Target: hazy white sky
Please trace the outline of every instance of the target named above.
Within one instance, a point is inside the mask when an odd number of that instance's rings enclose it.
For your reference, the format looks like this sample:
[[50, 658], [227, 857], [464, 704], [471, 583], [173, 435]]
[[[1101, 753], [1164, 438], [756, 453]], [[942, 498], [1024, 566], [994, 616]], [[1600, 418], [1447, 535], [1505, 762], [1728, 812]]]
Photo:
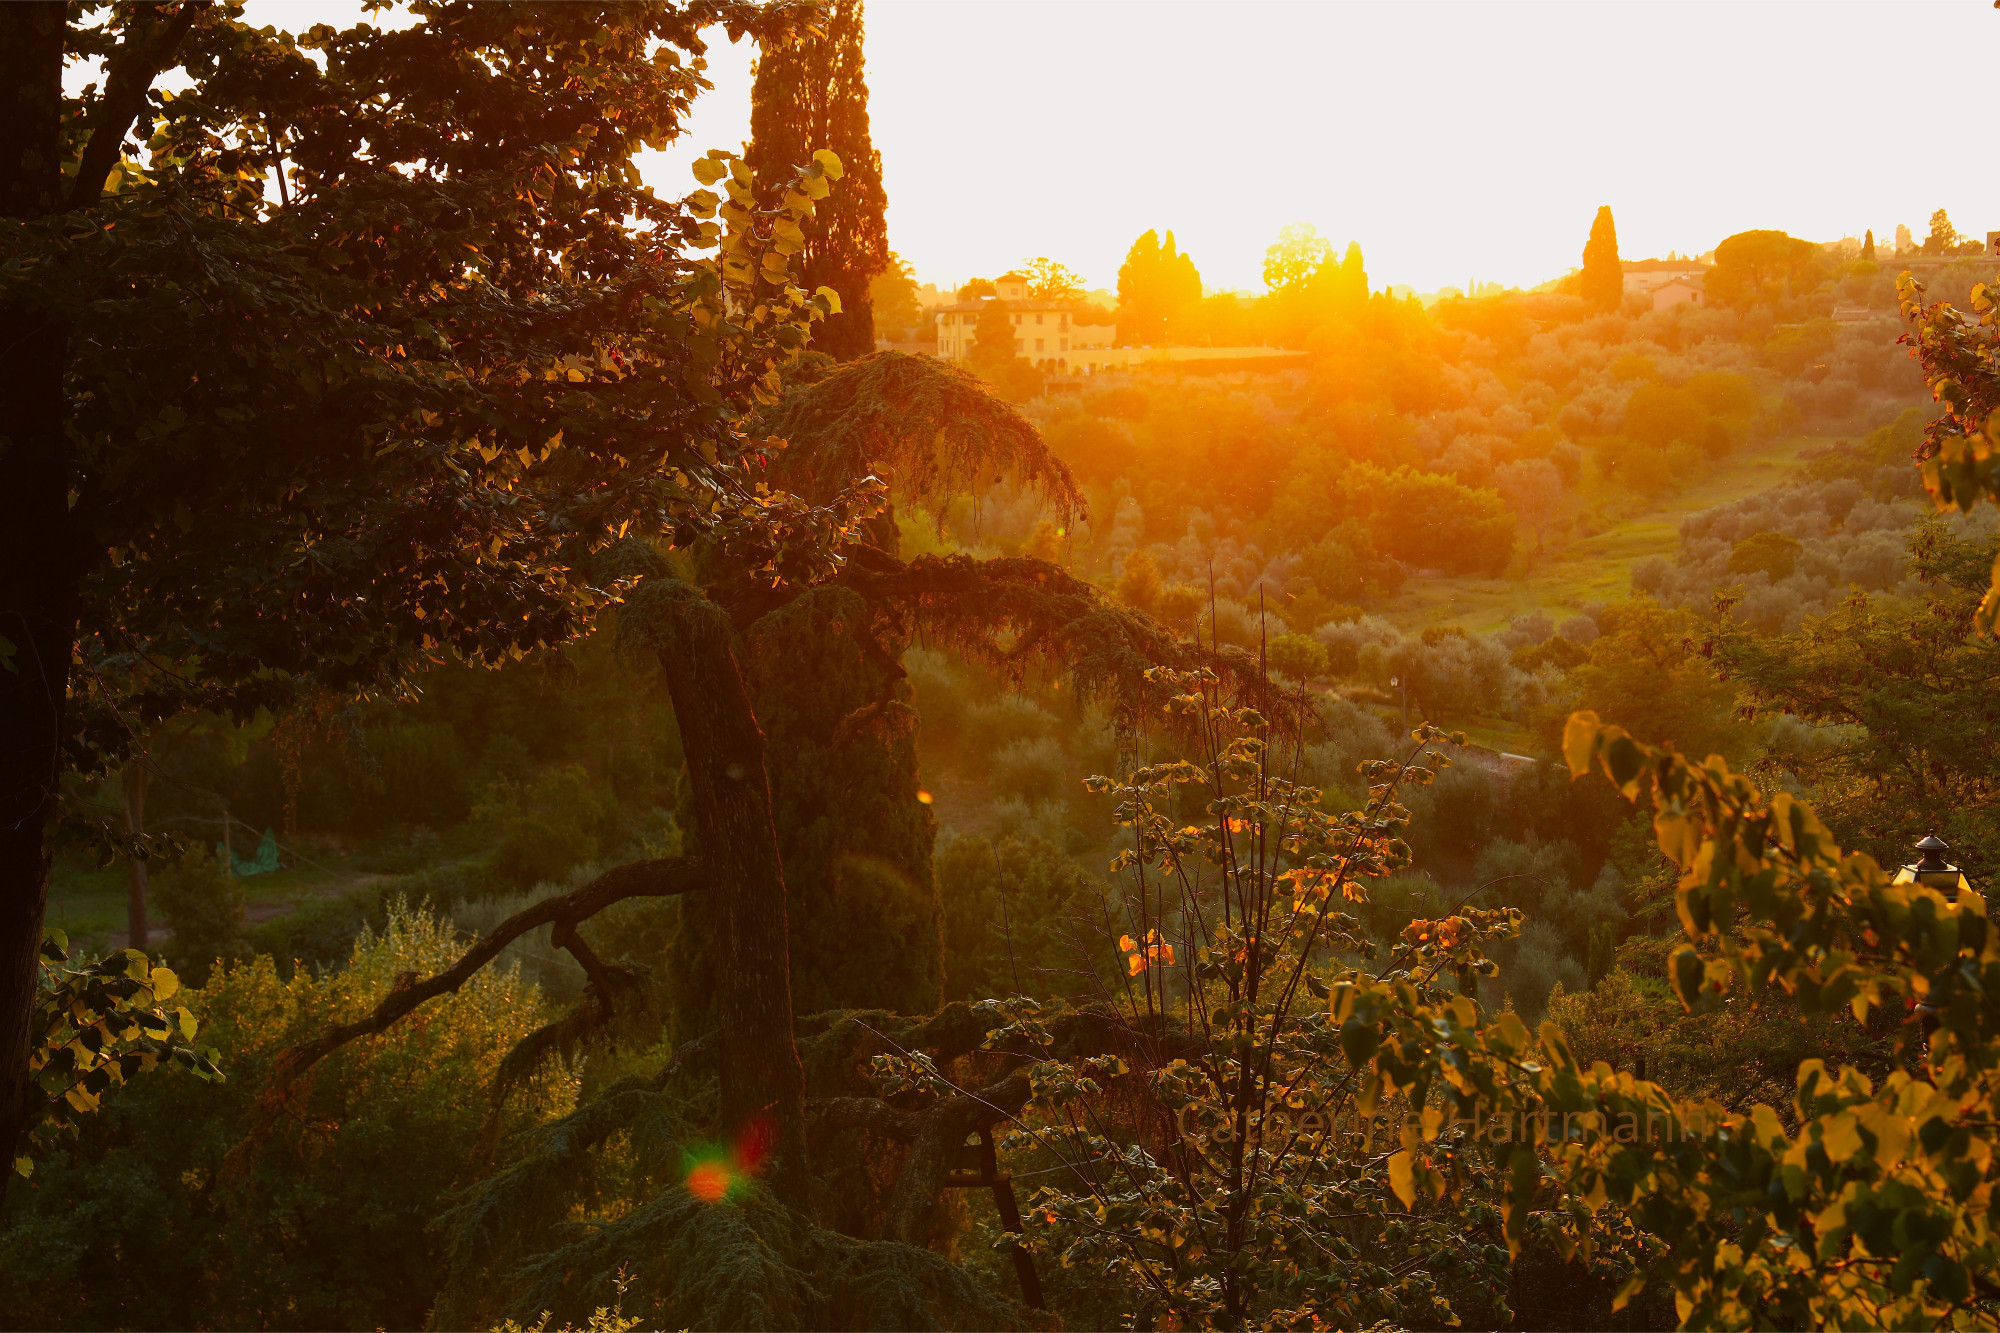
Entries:
[[[1908, 224], [1920, 238], [1938, 206], [1968, 235], [2000, 228], [2000, 176], [1992, 171], [1992, 104], [1981, 65], [2000, 45], [2000, 15], [1989, 0], [1593, 0], [1589, 2], [1184, 0], [867, 0], [867, 55], [874, 139], [883, 157], [891, 244], [925, 279], [951, 284], [1047, 253], [1108, 287], [1131, 240], [1148, 227], [1173, 230], [1210, 285], [1259, 288], [1262, 252], [1285, 222], [1311, 221], [1336, 242], [1360, 241], [1374, 285], [1533, 284], [1575, 267], [1597, 205], [1612, 205], [1625, 258], [1707, 250], [1733, 231], [1765, 226], [1820, 240]], [[674, 151], [648, 156], [648, 179], [665, 194], [691, 189], [688, 160], [747, 137], [750, 49], [716, 35], [707, 94]], [[358, 18], [356, 0], [250, 0], [249, 21], [293, 27]]]
[[[1284, 3], [1267, 0], [868, 0], [867, 55], [874, 139], [883, 157], [891, 244], [926, 280], [957, 281], [1047, 254], [1110, 286], [1130, 240], [1148, 227], [1172, 228], [1211, 285], [1259, 287], [1262, 252], [1283, 223], [1309, 220], [1337, 242], [1360, 241], [1375, 286], [1404, 282], [1424, 291], [1477, 278], [1527, 286], [1575, 267], [1597, 205], [1612, 205], [1625, 258], [1707, 250], [1733, 231], [1766, 226], [1821, 240], [1908, 224], [1921, 239], [1933, 209], [1946, 207], [1961, 233], [2000, 229], [2000, 178], [1991, 170], [1992, 106], [1978, 64], [2000, 48], [2000, 15], [1988, 0], [1677, 3]], [[686, 189], [683, 159], [746, 137], [750, 51], [721, 42], [711, 52], [714, 92], [699, 105], [681, 156], [649, 174], [662, 192]]]

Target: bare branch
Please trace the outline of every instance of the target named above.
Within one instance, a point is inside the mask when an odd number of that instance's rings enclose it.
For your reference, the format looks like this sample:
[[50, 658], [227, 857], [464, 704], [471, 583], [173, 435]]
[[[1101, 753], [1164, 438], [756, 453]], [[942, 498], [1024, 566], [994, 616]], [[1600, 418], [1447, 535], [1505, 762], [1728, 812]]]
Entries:
[[[355, 1039], [386, 1030], [425, 1001], [458, 989], [515, 939], [544, 925], [573, 926], [616, 902], [635, 897], [665, 897], [709, 888], [711, 870], [699, 857], [675, 857], [630, 863], [612, 870], [572, 892], [538, 902], [512, 916], [474, 944], [452, 968], [425, 980], [397, 986], [367, 1017], [334, 1028], [309, 1041], [292, 1046], [279, 1054], [266, 1085], [266, 1098], [276, 1094], [320, 1060]], [[608, 1005], [608, 993], [601, 998]]]

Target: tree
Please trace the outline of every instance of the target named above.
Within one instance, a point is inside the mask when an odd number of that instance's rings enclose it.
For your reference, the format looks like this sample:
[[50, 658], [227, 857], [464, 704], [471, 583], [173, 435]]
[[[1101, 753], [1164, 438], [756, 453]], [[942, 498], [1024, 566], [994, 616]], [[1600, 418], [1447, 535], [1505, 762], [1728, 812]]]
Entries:
[[[1815, 1058], [1800, 1062], [1789, 1109], [1679, 1101], [1655, 1085], [1598, 1067], [1579, 1086], [1611, 1113], [1604, 1126], [1653, 1116], [1678, 1126], [1672, 1137], [1646, 1132], [1605, 1139], [1568, 1160], [1567, 1186], [1581, 1193], [1600, 1180], [1605, 1199], [1667, 1246], [1653, 1272], [1637, 1274], [1619, 1295], [1623, 1305], [1650, 1279], [1671, 1285], [1684, 1325], [1901, 1326], [1949, 1321], [1994, 1283], [2000, 1263], [1976, 1200], [2000, 1171], [1986, 1150], [1995, 1097], [1985, 1073], [2000, 1054], [1990, 990], [2000, 942], [1986, 923], [1985, 904], [1955, 873], [1895, 882], [1871, 856], [1846, 852], [1805, 803], [1786, 793], [1764, 791], [1714, 758], [1702, 765], [1582, 714], [1570, 719], [1562, 746], [1574, 775], [1600, 771], [1633, 802], [1650, 806], [1658, 847], [1676, 870], [1675, 907], [1686, 936], [1665, 962], [1670, 986], [1687, 1012], [1794, 1002], [1808, 1017], [1867, 1027], [1872, 1014], [1890, 1049], [1875, 1075]], [[1925, 1236], [1922, 1265], [1894, 1237]], [[1716, 1207], [1723, 1198], [1746, 1201], [1740, 1214]], [[1565, 1045], [1557, 1061], [1575, 1067]]]
[[1171, 230], [1162, 238], [1151, 229], [1134, 241], [1119, 271], [1117, 288], [1121, 305], [1118, 312], [1119, 340], [1125, 344], [1163, 345], [1168, 339], [1171, 325], [1200, 302], [1202, 290], [1200, 277], [1190, 257], [1178, 252]]
[[[775, 369], [833, 303], [790, 284], [787, 238], [840, 171], [833, 158], [809, 162], [777, 211], [756, 211], [748, 168], [711, 155], [697, 174], [727, 189], [667, 203], [640, 186], [630, 155], [672, 136], [701, 79], [689, 62], [654, 59], [659, 43], [697, 54], [708, 23], [770, 33], [789, 16], [722, 0], [679, 10], [579, 5], [546, 14], [445, 3], [400, 32], [317, 29], [302, 41], [241, 26], [221, 8], [114, 8], [103, 26], [67, 26], [60, 6], [0, 9], [0, 52], [9, 86], [33, 91], [1, 107], [0, 308], [32, 346], [0, 367], [0, 416], [10, 433], [0, 468], [0, 837], [0, 1140], [12, 1143], [25, 1115], [24, 1069], [58, 775], [122, 764], [127, 737], [193, 707], [238, 712], [316, 689], [369, 692], [449, 655], [487, 663], [578, 635], [618, 593], [601, 555], [625, 531], [693, 535], [748, 511], [741, 417], [777, 390]], [[106, 58], [106, 82], [65, 103], [59, 87], [65, 51]], [[121, 663], [129, 682], [109, 697], [71, 688], [69, 663]], [[128, 131], [151, 144], [147, 168], [121, 163]], [[193, 83], [170, 100], [154, 86], [173, 67]], [[260, 186], [276, 162], [286, 183], [275, 201]]]
[[977, 314], [970, 359], [974, 366], [988, 374], [1014, 361], [1018, 355], [1018, 335], [1009, 304], [997, 297], [986, 299]]
[[1716, 639], [1715, 655], [1747, 702], [1765, 715], [1787, 714], [1827, 730], [1811, 745], [1770, 759], [1766, 768], [1811, 786], [1818, 810], [1842, 842], [1886, 861], [1905, 850], [1913, 830], [1935, 830], [1963, 852], [1957, 858], [1983, 884], [2000, 864], [2000, 728], [1990, 716], [1991, 685], [2000, 669], [2000, 641], [1970, 632], [1998, 550], [1994, 541], [1965, 542], [1933, 520], [1911, 540], [1914, 570], [1926, 589], [1920, 602], [1870, 598], [1858, 591], [1825, 616], [1808, 619], [1796, 632], [1769, 639], [1732, 626]]
[[1520, 459], [1495, 469], [1495, 485], [1525, 527], [1534, 534], [1537, 554], [1542, 551], [1547, 535], [1558, 519], [1564, 490], [1561, 478], [1554, 465], [1545, 459]]
[[1866, 231], [1863, 248], [1861, 254], [1861, 259], [1869, 263], [1874, 263], [1876, 259], [1876, 250], [1875, 239], [1871, 228]]
[[[2000, 304], [1985, 283], [1973, 287], [1970, 301], [1978, 323], [1962, 317], [1949, 303], [1924, 304], [1925, 286], [1907, 273], [1898, 279], [1899, 306], [1905, 320], [1915, 327], [1908, 336], [1926, 382], [1945, 412], [1925, 426], [1923, 442], [1917, 452], [1923, 482], [1937, 508], [1953, 507], [1968, 514], [1984, 500], [2000, 504], [2000, 431], [1994, 414], [2000, 413]], [[1970, 624], [1974, 633], [1987, 636], [2000, 631], [2000, 564], [1996, 566]]]
[[1023, 266], [1021, 271], [1029, 278], [1028, 291], [1032, 299], [1056, 301], [1068, 300], [1082, 295], [1086, 288], [1085, 281], [1081, 275], [1063, 265], [1044, 256], [1038, 256]]
[[1928, 255], [1945, 255], [1952, 252], [1960, 238], [1946, 211], [1940, 208], [1931, 215], [1928, 233], [1922, 245], [1922, 252]]
[[896, 341], [931, 341], [935, 331], [927, 327], [925, 313], [918, 300], [914, 271], [907, 262], [892, 254], [888, 266], [871, 280], [869, 291], [874, 317], [883, 337]]
[[1608, 718], [1615, 718], [1636, 736], [1702, 755], [1718, 753], [1740, 757], [1748, 747], [1748, 731], [1733, 719], [1734, 687], [1719, 680], [1701, 651], [1702, 622], [1689, 611], [1662, 606], [1649, 597], [1638, 596], [1620, 604], [1601, 619], [1605, 631], [1590, 644], [1589, 661], [1570, 672], [1578, 706]]
[[1312, 223], [1296, 222], [1283, 226], [1275, 243], [1267, 248], [1263, 264], [1262, 275], [1268, 289], [1275, 293], [1297, 287], [1333, 259], [1333, 246]]
[[1597, 210], [1583, 254], [1581, 291], [1586, 301], [1599, 310], [1615, 310], [1623, 300], [1624, 282], [1612, 212], [1607, 204]]
[[1712, 300], [1744, 308], [1756, 305], [1774, 305], [1783, 300], [1803, 296], [1818, 286], [1823, 277], [1824, 258], [1817, 244], [1774, 230], [1755, 230], [1733, 234], [1716, 246], [1714, 265], [1706, 279], [1706, 288]]
[[761, 181], [780, 182], [824, 148], [836, 153], [847, 170], [842, 189], [806, 223], [799, 278], [809, 290], [825, 285], [839, 294], [841, 308], [815, 334], [814, 347], [844, 361], [876, 350], [870, 282], [893, 264], [886, 233], [880, 156], [871, 141], [865, 73], [863, 0], [831, 0], [823, 15], [823, 26], [805, 33], [781, 33], [766, 41], [756, 65], [751, 112], [751, 141], [745, 156]]

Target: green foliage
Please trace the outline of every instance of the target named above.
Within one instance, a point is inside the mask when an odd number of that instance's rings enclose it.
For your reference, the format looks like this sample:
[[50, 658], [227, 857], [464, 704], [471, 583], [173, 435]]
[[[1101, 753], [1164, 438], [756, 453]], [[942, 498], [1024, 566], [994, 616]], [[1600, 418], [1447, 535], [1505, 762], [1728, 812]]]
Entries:
[[1824, 279], [1824, 259], [1817, 244], [1773, 230], [1754, 230], [1734, 234], [1717, 244], [1712, 268], [1706, 277], [1705, 288], [1711, 301], [1746, 308], [1756, 305], [1773, 305], [1807, 295]]
[[[1018, 1314], [939, 1255], [907, 1245], [865, 1241], [822, 1229], [776, 1202], [741, 1156], [704, 1140], [690, 1103], [634, 1078], [525, 1136], [515, 1161], [458, 1198], [437, 1224], [446, 1242], [446, 1280], [436, 1315], [442, 1326], [471, 1327], [499, 1317], [528, 1318], [543, 1311], [570, 1323], [589, 1319], [598, 1308], [617, 1307], [651, 1327], [709, 1329], [894, 1329], [1019, 1327]], [[687, 1187], [693, 1168], [703, 1164], [729, 1182], [721, 1198], [700, 1198]], [[578, 1206], [594, 1207], [606, 1221], [582, 1228], [566, 1221]]]
[[[1923, 304], [1924, 285], [1906, 274], [1897, 284], [1903, 317], [1915, 327], [1909, 337], [1929, 388], [1946, 411], [1925, 428], [1922, 477], [1936, 505], [1971, 512], [1983, 499], [2000, 503], [2000, 307], [1989, 284], [1974, 284], [1969, 300], [1978, 322], [1965, 319], [1947, 303]], [[1987, 636], [2000, 630], [2000, 555], [1996, 557], [1987, 592], [1974, 616], [1973, 631]]]
[[364, 729], [361, 737], [364, 757], [362, 798], [355, 803], [376, 823], [411, 823], [441, 826], [462, 821], [470, 811], [472, 788], [456, 734], [450, 727], [434, 723], [402, 722]]
[[1624, 278], [1619, 256], [1614, 220], [1609, 205], [1603, 205], [1597, 210], [1583, 254], [1580, 278], [1581, 294], [1593, 308], [1604, 311], [1616, 310], [1624, 298]]
[[100, 1113], [107, 1095], [140, 1074], [168, 1065], [184, 1069], [201, 1079], [220, 1083], [224, 1078], [214, 1051], [190, 1046], [199, 1028], [197, 1017], [188, 1007], [165, 1008], [165, 1003], [184, 993], [176, 973], [152, 964], [139, 950], [123, 950], [96, 961], [72, 965], [67, 939], [59, 932], [46, 933], [39, 957], [40, 979], [29, 1037], [29, 1109], [25, 1139], [11, 1165], [16, 1174], [32, 1177], [36, 1159], [52, 1152], [61, 1137], [77, 1135], [86, 1118]]
[[1634, 389], [1625, 409], [1624, 430], [1631, 439], [1648, 448], [1664, 451], [1677, 444], [1691, 445], [1709, 458], [1721, 458], [1739, 442], [1740, 434], [1709, 402], [1734, 403], [1735, 394], [1728, 387], [1716, 385], [1672, 387], [1649, 382]]
[[153, 878], [150, 897], [160, 910], [172, 935], [172, 954], [193, 986], [204, 985], [215, 962], [239, 959], [246, 954], [244, 898], [240, 881], [205, 848], [196, 848]]
[[1024, 995], [1040, 999], [1090, 992], [1098, 980], [1095, 960], [1103, 946], [1101, 923], [1102, 891], [1092, 877], [1054, 845], [1032, 834], [993, 836], [962, 832], [943, 844], [937, 856], [937, 874], [944, 910], [946, 997], [952, 1000], [974, 1000], [995, 995]]
[[[498, 12], [471, 23], [439, 10], [404, 32], [321, 28], [300, 41], [202, 10], [189, 41], [190, 91], [146, 106], [158, 136], [145, 182], [97, 205], [93, 226], [11, 221], [12, 278], [0, 297], [70, 326], [68, 381], [79, 541], [84, 551], [83, 655], [144, 684], [148, 713], [288, 699], [300, 679], [352, 690], [392, 682], [445, 653], [488, 664], [577, 634], [616, 592], [586, 575], [589, 556], [632, 524], [711, 526], [713, 496], [736, 496], [742, 415], [776, 390], [774, 372], [830, 304], [791, 285], [788, 236], [829, 191], [825, 165], [810, 161], [783, 202], [763, 217], [705, 190], [670, 206], [637, 185], [629, 154], [670, 136], [700, 77], [683, 61], [654, 61], [656, 43], [696, 45], [700, 19], [665, 12], [571, 9], [558, 24]], [[238, 178], [252, 139], [257, 172], [273, 151], [288, 164], [297, 201], [283, 208]], [[515, 66], [518, 78], [491, 102], [459, 86], [489, 59]], [[704, 158], [704, 176], [749, 199], [746, 167]], [[658, 247], [719, 250], [692, 263], [651, 263]], [[584, 66], [602, 73], [587, 95], [567, 81]], [[475, 131], [462, 118], [473, 103], [486, 108]], [[315, 64], [314, 43], [341, 56]]]
[[1570, 672], [1576, 705], [1615, 719], [1637, 736], [1674, 745], [1691, 753], [1744, 756], [1751, 740], [1748, 731], [1733, 719], [1736, 688], [1717, 679], [1700, 647], [1711, 630], [1690, 612], [1662, 606], [1651, 598], [1636, 596], [1618, 606], [1604, 632], [1589, 645], [1590, 661]]
[[1773, 583], [1790, 577], [1796, 566], [1802, 544], [1795, 538], [1776, 532], [1760, 532], [1740, 540], [1733, 544], [1727, 568], [1731, 574], [1765, 573]]
[[1069, 300], [1082, 295], [1086, 288], [1085, 280], [1078, 274], [1064, 265], [1045, 256], [1039, 256], [1020, 267], [1020, 272], [1029, 279], [1029, 294], [1032, 299], [1048, 301]]
[[1009, 305], [996, 296], [984, 302], [975, 320], [974, 340], [969, 356], [972, 364], [985, 374], [990, 375], [1018, 359], [1018, 337]]
[[[939, 1001], [942, 973], [940, 911], [931, 864], [937, 823], [917, 797], [916, 714], [907, 701], [909, 689], [889, 674], [882, 656], [863, 650], [871, 612], [850, 588], [826, 587], [804, 593], [750, 626], [738, 657], [765, 736], [774, 812], [785, 871], [794, 1005], [801, 1014], [852, 1006], [925, 1013]], [[671, 961], [676, 1029], [687, 1039], [709, 1030], [712, 991], [707, 905], [688, 897], [675, 905], [680, 923]]]
[[226, 1084], [148, 1078], [110, 1101], [72, 1150], [47, 1162], [0, 1227], [0, 1284], [9, 1291], [8, 1322], [28, 1326], [87, 1326], [411, 1328], [424, 1326], [438, 1285], [439, 1249], [426, 1233], [441, 1198], [479, 1173], [484, 1132], [498, 1138], [571, 1107], [574, 1083], [561, 1073], [545, 1074], [516, 1096], [489, 1131], [486, 1083], [504, 1054], [540, 1022], [540, 998], [509, 970], [486, 970], [425, 1009], [423, 1018], [332, 1054], [291, 1091], [268, 1135], [230, 1159], [255, 1120], [257, 1096], [272, 1058], [288, 1044], [368, 1011], [394, 986], [448, 966], [464, 947], [449, 926], [396, 906], [381, 931], [365, 931], [341, 971], [321, 979], [304, 970], [284, 981], [268, 956], [233, 967], [181, 996], [232, 1077]]
[[[1316, 952], [1371, 956], [1375, 948], [1343, 908], [1367, 901], [1366, 883], [1405, 861], [1397, 786], [1428, 781], [1435, 769], [1384, 761], [1368, 766], [1376, 785], [1366, 809], [1338, 816], [1319, 810], [1319, 792], [1277, 778], [1262, 716], [1218, 699], [1212, 678], [1193, 673], [1161, 679], [1179, 687], [1172, 706], [1194, 721], [1206, 758], [1140, 768], [1128, 780], [1092, 779], [1114, 797], [1133, 844], [1120, 853], [1123, 976], [1099, 1002], [1097, 1022], [1117, 1024], [1116, 1055], [1073, 1056], [1057, 1048], [1055, 1013], [1028, 1000], [993, 1003], [993, 1048], [1033, 1052], [1031, 1097], [1006, 1145], [1068, 1169], [1042, 1175], [1025, 1232], [1036, 1252], [1117, 1282], [1125, 1319], [1195, 1326], [1455, 1320], [1455, 1301], [1504, 1323], [1508, 1312], [1491, 1291], [1506, 1265], [1494, 1208], [1416, 1209], [1401, 1154], [1360, 1141], [1348, 1116], [1374, 1112], [1384, 1084], [1360, 1085], [1346, 1070], [1378, 1049], [1356, 1041], [1375, 1003], [1472, 1022], [1472, 1008], [1432, 979], [1492, 970], [1478, 944], [1510, 933], [1520, 918], [1510, 910], [1410, 923], [1380, 982], [1353, 968], [1315, 966]], [[1478, 1169], [1461, 1186], [1490, 1198], [1494, 1182]], [[923, 1070], [883, 1059], [877, 1065], [921, 1081]], [[1189, 825], [1178, 810], [1206, 805], [1206, 823]], [[1390, 1256], [1418, 1252], [1436, 1257], [1418, 1268]]]
[[1117, 284], [1119, 298], [1118, 337], [1123, 345], [1165, 345], [1176, 322], [1201, 302], [1201, 279], [1190, 256], [1177, 251], [1174, 233], [1149, 230], [1134, 241], [1119, 269]]
[[475, 814], [491, 849], [486, 862], [489, 874], [496, 883], [524, 890], [540, 882], [559, 880], [576, 865], [595, 859], [610, 846], [620, 830], [621, 813], [612, 794], [580, 766], [570, 765], [544, 773], [524, 789], [501, 783]]
[[911, 341], [926, 342], [934, 340], [935, 332], [919, 302], [914, 270], [908, 262], [891, 252], [887, 268], [869, 280], [869, 294], [872, 314], [881, 336], [892, 341]]
[[1811, 786], [1820, 814], [1843, 842], [1887, 862], [1903, 853], [1915, 833], [1935, 829], [1963, 851], [1962, 861], [1982, 883], [1999, 869], [2000, 730], [1988, 719], [1993, 683], [2000, 670], [2000, 643], [1972, 632], [1995, 554], [1995, 541], [1961, 541], [1935, 520], [1919, 530], [1910, 544], [1924, 596], [1913, 603], [1853, 593], [1825, 616], [1808, 618], [1796, 632], [1770, 638], [1734, 628], [1718, 638], [1715, 657], [1747, 700], [1764, 716], [1789, 715], [1823, 728], [1816, 744], [1771, 757], [1768, 768]]
[[776, 185], [821, 151], [834, 154], [844, 169], [841, 189], [800, 222], [803, 234], [798, 254], [800, 280], [810, 291], [826, 286], [838, 295], [837, 307], [814, 333], [813, 347], [843, 361], [872, 354], [876, 336], [871, 281], [896, 263], [888, 247], [880, 154], [872, 145], [865, 74], [865, 24], [862, 0], [832, 0], [807, 31], [764, 43], [756, 63], [746, 160], [759, 180]]
[[[1973, 1293], [1990, 1285], [2000, 1260], [1983, 1214], [1995, 1173], [1991, 1072], [2000, 1062], [1993, 993], [2000, 970], [2000, 941], [1988, 927], [1984, 899], [1961, 888], [1951, 898], [1924, 883], [1895, 883], [1869, 856], [1846, 854], [1806, 805], [1785, 794], [1766, 794], [1716, 760], [1700, 766], [1581, 713], [1569, 724], [1564, 747], [1573, 772], [1602, 771], [1630, 798], [1651, 803], [1660, 850], [1681, 869], [1675, 903], [1688, 937], [1666, 964], [1674, 994], [1689, 1010], [1793, 1002], [1807, 1015], [1884, 1016], [1891, 1025], [1888, 1067], [1876, 1077], [1817, 1058], [1801, 1061], [1785, 1116], [1765, 1103], [1746, 1108], [1671, 1102], [1654, 1086], [1611, 1078], [1602, 1064], [1577, 1083], [1622, 1109], [1666, 1111], [1701, 1131], [1668, 1141], [1601, 1142], [1566, 1161], [1573, 1188], [1590, 1182], [1671, 1246], [1661, 1267], [1684, 1323], [1700, 1325], [1895, 1326], [1974, 1319]], [[1932, 1007], [1936, 1025], [1894, 1020], [1921, 1000]]]
[[1327, 648], [1317, 640], [1305, 634], [1292, 633], [1278, 636], [1271, 640], [1268, 649], [1268, 659], [1271, 669], [1295, 680], [1308, 681], [1324, 676], [1328, 671], [1329, 659]]
[[[830, 503], [844, 489], [872, 473], [888, 482], [898, 503], [928, 507], [940, 527], [951, 500], [1004, 476], [1039, 490], [1059, 520], [1069, 524], [1086, 511], [1068, 465], [1046, 445], [1036, 427], [974, 376], [934, 360], [890, 351], [870, 355], [792, 390], [767, 416], [769, 428], [790, 442], [773, 467], [773, 479], [817, 503]], [[1013, 358], [1011, 323], [1005, 334], [1006, 357]], [[893, 553], [894, 541], [881, 543]]]
[[1344, 500], [1357, 520], [1368, 528], [1379, 551], [1408, 565], [1457, 574], [1499, 574], [1512, 553], [1515, 519], [1495, 492], [1469, 488], [1453, 478], [1399, 468], [1392, 473], [1367, 463], [1356, 464], [1347, 475], [1352, 489]]

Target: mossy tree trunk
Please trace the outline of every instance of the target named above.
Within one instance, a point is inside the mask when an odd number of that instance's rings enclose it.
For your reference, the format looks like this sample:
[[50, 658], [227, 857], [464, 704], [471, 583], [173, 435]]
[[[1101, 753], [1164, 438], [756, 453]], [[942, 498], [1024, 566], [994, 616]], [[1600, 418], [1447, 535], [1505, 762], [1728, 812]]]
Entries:
[[732, 646], [727, 615], [696, 588], [673, 580], [652, 580], [629, 605], [650, 622], [648, 634], [666, 677], [686, 753], [696, 836], [702, 857], [720, 871], [709, 898], [713, 924], [713, 995], [720, 1033], [721, 1127], [741, 1146], [747, 1138], [762, 1140], [775, 1149], [774, 1188], [790, 1203], [804, 1200], [803, 1071], [794, 1040], [785, 882], [765, 761], [765, 745]]

